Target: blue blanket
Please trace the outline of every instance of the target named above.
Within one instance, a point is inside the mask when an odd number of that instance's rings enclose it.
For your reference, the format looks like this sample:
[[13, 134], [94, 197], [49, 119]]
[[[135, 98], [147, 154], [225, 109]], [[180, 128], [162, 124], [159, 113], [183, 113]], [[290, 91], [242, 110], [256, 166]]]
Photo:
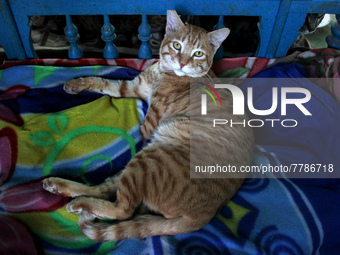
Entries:
[[[47, 254], [234, 254], [338, 254], [340, 247], [340, 198], [340, 184], [337, 178], [320, 179], [254, 178], [247, 180], [239, 192], [225, 206], [207, 226], [196, 232], [173, 236], [155, 236], [141, 240], [129, 239], [114, 243], [97, 243], [84, 238], [77, 226], [77, 215], [68, 214], [65, 209], [67, 199], [44, 191], [41, 186], [41, 179], [48, 175], [66, 177], [90, 183], [100, 183], [106, 176], [115, 174], [124, 167], [135, 150], [141, 149], [143, 144], [138, 127], [145, 114], [145, 105], [137, 100], [119, 101], [88, 92], [77, 95], [68, 95], [62, 89], [62, 84], [70, 78], [95, 74], [116, 79], [131, 79], [139, 73], [129, 68], [104, 67], [56, 68], [22, 66], [3, 70], [0, 74], [0, 105], [3, 105], [0, 124], [0, 228], [0, 254], [36, 254], [43, 251]], [[281, 126], [254, 128], [257, 147], [254, 156], [254, 166], [277, 166], [297, 163], [333, 165], [334, 172], [340, 171], [340, 106], [329, 94], [309, 81], [302, 85], [311, 92], [312, 97], [305, 106], [312, 113], [312, 117], [302, 116], [299, 109], [291, 107], [284, 119], [298, 119], [299, 125], [287, 130]], [[289, 77], [301, 78], [305, 75], [299, 64], [285, 64], [275, 66], [259, 73], [256, 77]], [[262, 85], [251, 83], [254, 88], [254, 108], [259, 109], [269, 109], [272, 98], [271, 86], [279, 86], [275, 84]], [[67, 137], [75, 138], [58, 154], [53, 154]], [[256, 116], [249, 112], [250, 118], [257, 119], [271, 118], [282, 119], [282, 115], [275, 113], [267, 117]], [[113, 116], [104, 120], [96, 117], [99, 111], [104, 116]], [[86, 137], [75, 132], [88, 132]], [[248, 85], [244, 84], [241, 88], [245, 91]], [[302, 86], [291, 83], [286, 86]], [[51, 160], [51, 154], [56, 156]]]

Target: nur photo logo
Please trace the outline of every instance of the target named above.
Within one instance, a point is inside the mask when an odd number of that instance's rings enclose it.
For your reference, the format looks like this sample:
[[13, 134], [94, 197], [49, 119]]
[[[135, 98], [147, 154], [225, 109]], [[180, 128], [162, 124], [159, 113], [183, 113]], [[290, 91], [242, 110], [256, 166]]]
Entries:
[[[225, 125], [227, 124], [231, 126], [240, 125], [254, 127], [261, 127], [268, 123], [273, 128], [277, 123], [284, 127], [296, 127], [298, 124], [298, 120], [293, 118], [283, 119], [282, 116], [287, 116], [288, 107], [295, 107], [305, 116], [312, 116], [312, 114], [305, 105], [311, 99], [311, 95], [310, 91], [302, 87], [286, 87], [282, 86], [278, 87], [270, 87], [271, 91], [272, 99], [270, 103], [268, 101], [268, 108], [264, 109], [257, 109], [253, 99], [256, 92], [250, 85], [244, 93], [239, 86], [231, 84], [218, 84], [210, 85], [201, 82], [205, 87], [198, 87], [205, 93], [201, 95], [201, 116], [209, 116], [208, 101], [208, 94], [216, 107], [218, 104], [215, 97], [219, 100], [219, 104], [223, 107], [223, 102], [219, 94], [219, 91], [226, 90], [231, 94], [233, 102], [232, 103], [232, 115], [245, 115], [247, 106], [248, 112], [254, 116], [258, 116], [261, 118], [254, 118], [247, 120], [235, 122], [231, 119], [215, 118], [212, 123], [214, 127], [217, 125]], [[270, 116], [279, 111], [280, 118], [264, 118], [261, 116]]]

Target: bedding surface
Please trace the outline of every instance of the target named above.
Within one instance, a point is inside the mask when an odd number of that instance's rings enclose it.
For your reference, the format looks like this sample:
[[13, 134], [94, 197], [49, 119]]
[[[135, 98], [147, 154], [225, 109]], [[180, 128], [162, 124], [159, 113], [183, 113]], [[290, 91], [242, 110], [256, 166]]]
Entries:
[[[84, 237], [77, 226], [78, 216], [68, 213], [64, 207], [70, 199], [43, 191], [41, 180], [48, 176], [59, 176], [93, 185], [101, 182], [107, 177], [118, 173], [144, 144], [139, 129], [148, 108], [144, 102], [134, 99], [116, 99], [89, 92], [73, 95], [66, 94], [62, 88], [66, 81], [75, 77], [95, 75], [115, 79], [131, 79], [156, 60], [81, 60], [77, 61], [55, 60], [34, 60], [17, 63], [6, 62], [0, 73], [0, 254], [247, 254], [337, 254], [340, 249], [340, 222], [338, 218], [340, 211], [340, 183], [338, 178], [319, 179], [255, 178], [247, 180], [239, 192], [216, 216], [205, 228], [192, 233], [173, 236], [156, 236], [141, 240], [130, 239], [117, 242], [97, 243]], [[266, 129], [260, 128], [255, 130], [256, 146], [254, 165], [277, 165], [295, 162], [299, 159], [309, 163], [316, 162], [334, 165], [334, 171], [340, 171], [340, 126], [339, 85], [335, 81], [339, 74], [340, 53], [327, 49], [308, 51], [295, 57], [293, 63], [282, 63], [266, 68], [280, 61], [270, 59], [252, 58], [223, 59], [215, 63], [214, 70], [221, 77], [328, 77], [329, 83], [318, 85], [309, 82], [307, 89], [312, 91], [311, 105], [308, 109], [313, 112], [313, 118], [302, 119], [303, 123], [288, 133], [279, 128]], [[253, 101], [259, 107], [271, 98], [268, 88], [260, 88], [261, 92]]]

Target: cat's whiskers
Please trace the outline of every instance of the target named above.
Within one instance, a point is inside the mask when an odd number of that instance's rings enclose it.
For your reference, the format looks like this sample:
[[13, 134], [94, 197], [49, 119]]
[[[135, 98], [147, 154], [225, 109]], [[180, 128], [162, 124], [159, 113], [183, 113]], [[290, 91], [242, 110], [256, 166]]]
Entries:
[[209, 80], [209, 84], [212, 85], [214, 84], [213, 79], [208, 73], [203, 76], [203, 77], [207, 78]]

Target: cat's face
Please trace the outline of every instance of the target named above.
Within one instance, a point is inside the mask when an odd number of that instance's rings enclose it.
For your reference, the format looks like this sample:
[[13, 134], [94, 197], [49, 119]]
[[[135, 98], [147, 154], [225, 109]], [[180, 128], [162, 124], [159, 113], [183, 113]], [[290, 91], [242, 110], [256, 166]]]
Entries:
[[206, 75], [212, 64], [214, 54], [224, 40], [229, 35], [230, 30], [226, 28], [217, 30], [209, 33], [203, 29], [192, 25], [184, 25], [175, 11], [168, 11], [167, 18], [166, 36], [163, 40], [160, 50], [160, 58], [162, 71], [167, 72], [173, 72], [178, 76], [200, 77]]

